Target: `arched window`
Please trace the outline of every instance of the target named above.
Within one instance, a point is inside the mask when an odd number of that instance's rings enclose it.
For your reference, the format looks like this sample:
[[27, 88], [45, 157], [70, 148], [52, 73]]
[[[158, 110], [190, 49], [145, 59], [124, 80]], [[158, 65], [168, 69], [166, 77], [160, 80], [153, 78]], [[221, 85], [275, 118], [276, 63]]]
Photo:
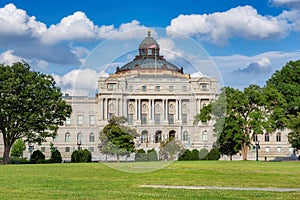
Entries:
[[186, 131], [184, 131], [183, 136], [183, 141], [188, 141], [189, 137], [188, 132]]
[[89, 136], [89, 142], [94, 142], [95, 139], [94, 134], [95, 133], [90, 133]]
[[161, 135], [162, 131], [159, 130], [155, 132], [155, 143], [160, 143], [161, 141]]
[[281, 133], [277, 133], [276, 136], [276, 142], [281, 142]]
[[147, 143], [148, 141], [148, 131], [147, 130], [143, 130], [142, 132], [141, 139], [141, 143]]
[[77, 136], [77, 142], [82, 142], [82, 133], [78, 133]]
[[70, 142], [70, 133], [67, 132], [65, 135], [65, 142]]
[[269, 142], [269, 133], [265, 133], [265, 142]]
[[208, 135], [206, 129], [202, 134], [202, 141], [208, 141]]
[[53, 137], [53, 142], [58, 142], [58, 135], [57, 135]]
[[169, 133], [169, 140], [171, 140], [175, 138], [175, 133], [177, 133], [173, 130], [172, 129]]
[[253, 134], [253, 142], [257, 142], [258, 141], [258, 137], [257, 134]]

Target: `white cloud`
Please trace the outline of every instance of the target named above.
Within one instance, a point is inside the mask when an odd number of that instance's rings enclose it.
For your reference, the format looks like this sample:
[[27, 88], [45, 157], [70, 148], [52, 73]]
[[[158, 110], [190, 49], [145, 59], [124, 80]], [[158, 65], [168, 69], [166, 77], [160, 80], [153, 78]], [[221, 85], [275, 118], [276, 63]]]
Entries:
[[13, 63], [22, 61], [23, 59], [17, 56], [16, 57], [13, 53], [15, 52], [12, 50], [8, 50], [6, 51], [1, 54], [0, 55], [0, 62], [1, 64], [12, 65]]
[[234, 71], [238, 74], [242, 73], [255, 74], [269, 74], [272, 70], [271, 63], [269, 59], [269, 58], [264, 57], [259, 60], [251, 63], [245, 68], [241, 68], [236, 71]]
[[239, 7], [233, 8], [225, 12], [217, 12], [209, 15], [205, 14], [180, 15], [171, 21], [171, 24], [166, 28], [169, 30], [169, 34], [172, 35], [177, 32], [185, 35], [198, 37], [199, 39], [208, 41], [218, 45], [223, 45], [227, 44], [229, 39], [236, 37], [239, 37], [247, 39], [265, 39], [284, 38], [288, 33], [291, 27], [287, 20], [281, 17], [263, 16], [257, 13], [257, 10], [250, 6]]
[[300, 0], [270, 0], [268, 1], [272, 3], [271, 4], [278, 6], [281, 6], [291, 8], [299, 9], [300, 7]]

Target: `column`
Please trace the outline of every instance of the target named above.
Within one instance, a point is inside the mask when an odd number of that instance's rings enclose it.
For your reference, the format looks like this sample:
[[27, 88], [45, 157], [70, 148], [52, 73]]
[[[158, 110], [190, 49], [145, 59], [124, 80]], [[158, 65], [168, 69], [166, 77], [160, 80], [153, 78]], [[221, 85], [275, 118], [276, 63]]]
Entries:
[[179, 99], [179, 120], [181, 120], [182, 112], [182, 99]]
[[152, 120], [154, 120], [155, 108], [155, 102], [154, 101], [156, 100], [152, 99], [151, 102], [151, 110]]
[[136, 113], [135, 111], [136, 115], [136, 120], [138, 120], [138, 101], [139, 100], [135, 99], [135, 105]]
[[176, 99], [176, 101], [175, 106], [176, 104], [175, 108], [176, 108], [175, 114], [176, 112], [175, 119], [173, 120], [178, 120], [179, 119], [178, 115], [179, 111], [178, 113], [179, 109], [179, 108], [178, 104], [179, 106], [178, 99]]
[[99, 115], [99, 119], [102, 120], [103, 118], [103, 99], [101, 98], [99, 98], [99, 113], [100, 111]]
[[152, 112], [151, 108], [152, 104], [152, 100], [150, 99], [148, 99], [148, 112], [149, 120], [150, 120], [154, 119], [152, 117], [152, 113], [151, 110]]
[[141, 99], [138, 99], [138, 120], [141, 120]]
[[107, 114], [108, 116], [107, 112], [108, 114], [108, 100], [106, 97], [104, 100], [104, 119], [107, 119]]
[[165, 102], [164, 116], [164, 120], [168, 120], [167, 116], [168, 110], [168, 99], [165, 100], [166, 104]]

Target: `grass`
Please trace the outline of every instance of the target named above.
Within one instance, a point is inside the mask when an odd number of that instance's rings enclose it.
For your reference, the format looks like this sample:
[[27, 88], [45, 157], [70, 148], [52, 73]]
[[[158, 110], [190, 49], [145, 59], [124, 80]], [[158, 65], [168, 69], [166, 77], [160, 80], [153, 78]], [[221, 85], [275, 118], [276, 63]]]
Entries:
[[0, 165], [0, 199], [131, 199], [188, 199], [286, 199], [298, 199], [300, 192], [282, 192], [248, 191], [212, 190], [200, 190], [178, 189], [142, 188], [141, 185], [208, 186], [237, 187], [283, 188], [300, 188], [300, 162], [268, 162], [236, 161], [232, 162], [226, 161], [196, 161], [194, 162], [175, 162], [159, 170], [145, 173], [131, 173], [115, 170], [119, 165], [123, 165], [121, 169], [129, 169], [134, 171], [149, 166], [151, 168], [158, 163], [142, 163], [137, 166], [136, 163], [113, 163], [109, 168], [106, 164], [100, 163], [77, 163], [29, 165]]

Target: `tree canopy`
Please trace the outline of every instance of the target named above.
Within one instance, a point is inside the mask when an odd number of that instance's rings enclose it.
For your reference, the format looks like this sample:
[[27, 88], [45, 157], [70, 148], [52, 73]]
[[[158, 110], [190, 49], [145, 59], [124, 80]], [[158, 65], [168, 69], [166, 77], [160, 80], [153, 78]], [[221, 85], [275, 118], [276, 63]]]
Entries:
[[108, 155], [117, 156], [117, 160], [119, 161], [119, 156], [125, 155], [129, 155], [130, 153], [135, 152], [135, 147], [133, 139], [138, 135], [136, 131], [137, 130], [132, 129], [129, 127], [123, 125], [126, 121], [126, 117], [117, 117], [115, 116], [110, 119], [108, 123], [100, 132], [100, 139], [101, 143], [99, 147], [101, 152], [104, 154]]
[[31, 142], [35, 142], [40, 143], [45, 141], [47, 137], [54, 137], [57, 133], [58, 127], [63, 124], [66, 118], [70, 116], [72, 110], [70, 105], [66, 104], [62, 97], [62, 94], [59, 88], [55, 86], [55, 82], [52, 76], [36, 72], [30, 70], [30, 66], [26, 63], [22, 62], [18, 62], [11, 65], [12, 66], [0, 64], [0, 131], [3, 136], [4, 146], [3, 163], [8, 163], [10, 150], [13, 144], [17, 139], [22, 138], [26, 139]]

